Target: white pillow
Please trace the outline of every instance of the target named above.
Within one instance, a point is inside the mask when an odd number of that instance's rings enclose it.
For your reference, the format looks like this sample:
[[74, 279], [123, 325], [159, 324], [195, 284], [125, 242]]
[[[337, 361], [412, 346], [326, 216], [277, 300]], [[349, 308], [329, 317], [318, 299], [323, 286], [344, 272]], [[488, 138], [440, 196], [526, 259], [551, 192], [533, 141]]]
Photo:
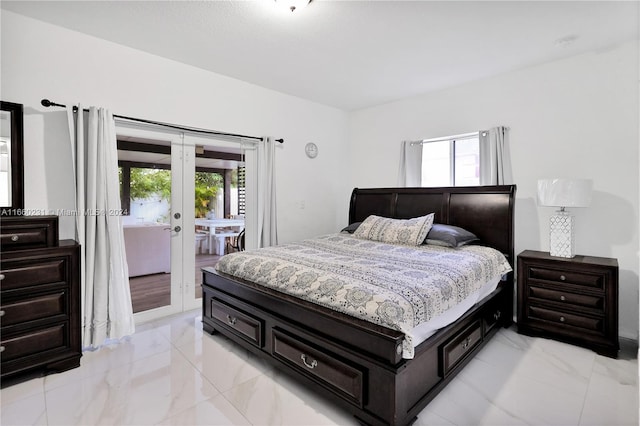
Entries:
[[363, 221], [353, 234], [354, 237], [388, 243], [410, 245], [418, 246], [424, 243], [425, 239], [433, 224], [434, 216], [434, 212], [425, 216], [409, 219], [394, 219], [371, 215]]

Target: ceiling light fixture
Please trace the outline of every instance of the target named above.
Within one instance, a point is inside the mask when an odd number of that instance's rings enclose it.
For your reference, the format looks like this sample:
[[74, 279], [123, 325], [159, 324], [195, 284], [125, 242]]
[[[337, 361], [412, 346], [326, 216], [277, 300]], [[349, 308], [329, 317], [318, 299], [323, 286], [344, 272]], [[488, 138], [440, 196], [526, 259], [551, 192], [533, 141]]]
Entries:
[[301, 9], [310, 3], [313, 0], [274, 0], [277, 4], [287, 8], [288, 9], [292, 12], [296, 10]]

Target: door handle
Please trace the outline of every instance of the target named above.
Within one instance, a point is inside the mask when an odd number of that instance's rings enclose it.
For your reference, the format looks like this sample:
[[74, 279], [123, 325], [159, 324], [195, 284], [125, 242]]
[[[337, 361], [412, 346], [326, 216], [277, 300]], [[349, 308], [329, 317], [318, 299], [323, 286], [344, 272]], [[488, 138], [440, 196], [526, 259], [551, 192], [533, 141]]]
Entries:
[[164, 228], [163, 230], [168, 231], [176, 231], [174, 232], [178, 233], [183, 229], [179, 226], [175, 226], [173, 229], [169, 227]]

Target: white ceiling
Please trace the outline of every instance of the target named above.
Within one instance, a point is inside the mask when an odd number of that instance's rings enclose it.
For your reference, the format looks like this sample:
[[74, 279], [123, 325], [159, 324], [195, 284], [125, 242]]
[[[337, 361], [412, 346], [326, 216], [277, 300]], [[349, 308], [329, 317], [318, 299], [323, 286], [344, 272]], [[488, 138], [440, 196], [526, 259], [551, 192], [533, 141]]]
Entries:
[[606, 49], [623, 42], [638, 38], [639, 3], [635, 1], [616, 2], [608, 1], [500, 1], [496, 2], [476, 1], [342, 1], [314, 0], [305, 8], [292, 13], [275, 9], [273, 0], [241, 1], [69, 1], [2, 1], [1, 8], [8, 10], [278, 91], [346, 110], [352, 110], [380, 104], [593, 50]]

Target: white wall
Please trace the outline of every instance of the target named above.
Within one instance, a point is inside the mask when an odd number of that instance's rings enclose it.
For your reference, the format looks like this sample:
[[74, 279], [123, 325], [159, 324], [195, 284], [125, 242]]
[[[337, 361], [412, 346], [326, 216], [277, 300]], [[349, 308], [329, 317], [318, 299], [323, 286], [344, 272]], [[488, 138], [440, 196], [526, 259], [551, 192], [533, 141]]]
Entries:
[[[35, 212], [73, 208], [72, 177], [65, 110], [40, 106], [40, 99], [47, 98], [58, 103], [92, 105], [106, 107], [117, 114], [229, 132], [286, 139], [277, 155], [277, 176], [279, 212], [279, 234], [281, 242], [331, 232], [347, 222], [346, 206], [349, 200], [334, 196], [343, 180], [348, 114], [342, 111], [283, 94], [62, 28], [3, 10], [1, 20], [2, 55], [0, 92], [3, 100], [25, 104], [25, 207]], [[61, 218], [61, 238], [73, 238], [73, 218]], [[311, 140], [319, 146], [320, 153], [316, 159], [310, 160], [304, 155], [304, 145]]]
[[510, 126], [512, 163], [517, 191], [516, 216], [516, 254], [525, 249], [548, 250], [548, 220], [554, 208], [538, 207], [535, 202], [537, 179], [551, 177], [583, 177], [593, 179], [595, 192], [592, 205], [585, 209], [573, 209], [577, 219], [576, 252], [582, 254], [617, 258], [620, 266], [620, 335], [636, 339], [638, 332], [638, 198], [639, 192], [638, 153], [638, 43], [632, 42], [609, 50], [594, 52], [510, 73], [430, 94], [354, 112], [350, 117], [351, 186], [370, 187], [396, 185], [401, 141], [452, 135], [503, 125]]

